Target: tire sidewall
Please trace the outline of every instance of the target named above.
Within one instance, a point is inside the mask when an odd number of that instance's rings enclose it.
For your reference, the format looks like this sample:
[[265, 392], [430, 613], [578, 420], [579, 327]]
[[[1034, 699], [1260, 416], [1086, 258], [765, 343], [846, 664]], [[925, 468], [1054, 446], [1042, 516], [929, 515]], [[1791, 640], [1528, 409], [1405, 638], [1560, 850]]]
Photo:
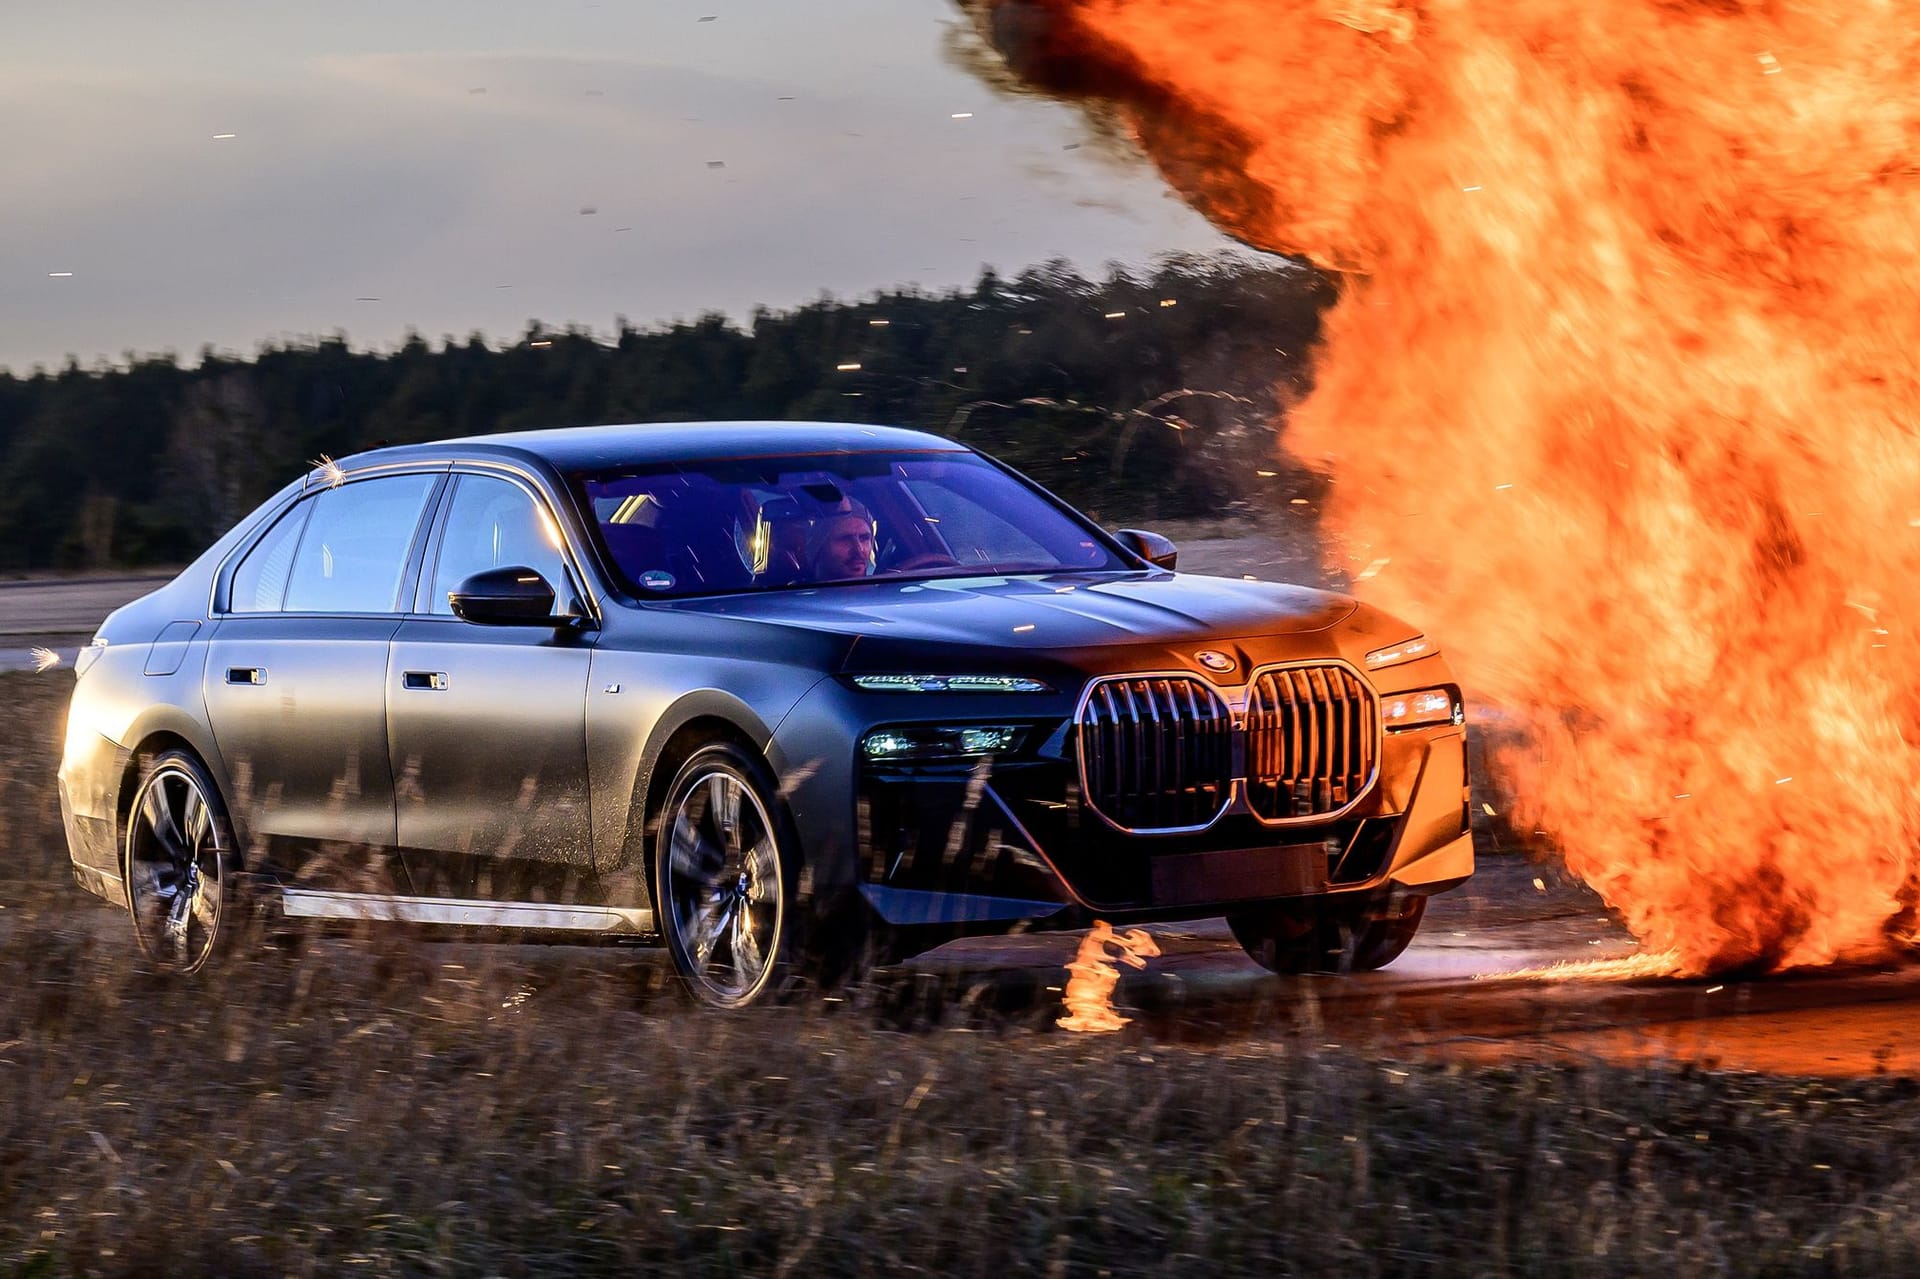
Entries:
[[[244, 913], [237, 882], [238, 861], [233, 830], [225, 800], [206, 766], [191, 752], [175, 748], [155, 754], [140, 769], [120, 842], [119, 859], [127, 907], [143, 963], [150, 969], [177, 977], [192, 977], [220, 964], [231, 953]], [[219, 903], [213, 939], [204, 958], [192, 968], [183, 970], [159, 960], [149, 951], [138, 920], [132, 862], [132, 843], [142, 797], [157, 776], [168, 771], [186, 776], [199, 791], [206, 806], [219, 857]]]
[[1270, 971], [1285, 975], [1376, 971], [1392, 963], [1410, 944], [1424, 915], [1425, 897], [1414, 897], [1404, 905], [1400, 914], [1387, 918], [1372, 917], [1372, 904], [1309, 911], [1278, 909], [1229, 914], [1229, 928], [1250, 959]]
[[[773, 774], [760, 757], [729, 741], [715, 741], [699, 747], [680, 765], [668, 787], [654, 829], [650, 862], [657, 927], [683, 989], [697, 1003], [715, 1009], [737, 1009], [771, 1001], [792, 991], [799, 969], [802, 903], [797, 899], [801, 862], [797, 835]], [[780, 895], [779, 920], [772, 946], [773, 960], [759, 984], [735, 999], [723, 1000], [693, 976], [692, 963], [673, 917], [669, 896], [669, 861], [673, 818], [696, 782], [715, 771], [729, 772], [752, 791], [768, 818], [776, 848]]]

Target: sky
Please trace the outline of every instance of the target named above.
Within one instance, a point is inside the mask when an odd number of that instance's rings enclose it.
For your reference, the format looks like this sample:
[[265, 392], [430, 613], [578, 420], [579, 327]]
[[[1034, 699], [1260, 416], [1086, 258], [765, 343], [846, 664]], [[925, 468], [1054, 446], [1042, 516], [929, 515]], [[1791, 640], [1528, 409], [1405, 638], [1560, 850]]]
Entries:
[[1230, 247], [1142, 164], [1117, 163], [1095, 147], [1075, 110], [1042, 99], [999, 95], [946, 59], [943, 34], [960, 16], [945, 0], [335, 0], [66, 0], [10, 7], [0, 22], [0, 291], [0, 366], [19, 371], [170, 351], [191, 362], [203, 346], [250, 355], [262, 343], [343, 332], [357, 347], [391, 348], [408, 332], [513, 341], [535, 320], [611, 332], [623, 316], [639, 326], [719, 309], [735, 316], [912, 283], [935, 289], [970, 283], [985, 263], [1007, 271], [1060, 256], [1095, 274], [1107, 264]]

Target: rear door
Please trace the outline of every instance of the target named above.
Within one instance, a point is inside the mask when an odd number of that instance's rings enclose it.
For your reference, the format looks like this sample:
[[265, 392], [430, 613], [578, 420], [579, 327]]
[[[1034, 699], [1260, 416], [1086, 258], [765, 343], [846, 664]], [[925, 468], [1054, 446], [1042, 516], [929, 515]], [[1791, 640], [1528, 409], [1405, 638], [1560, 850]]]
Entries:
[[478, 625], [454, 617], [447, 595], [467, 575], [511, 565], [536, 569], [555, 589], [557, 609], [589, 607], [549, 503], [536, 485], [515, 473], [470, 471], [456, 475], [423, 566], [416, 608], [394, 635], [385, 691], [396, 780], [398, 837], [416, 888], [427, 895], [502, 900], [553, 900], [592, 867], [584, 716], [592, 631], [568, 628]]
[[440, 473], [403, 473], [353, 480], [306, 498], [271, 528], [238, 565], [228, 591], [228, 608], [210, 642], [204, 689], [215, 738], [235, 791], [232, 800], [248, 836], [265, 846], [268, 866], [306, 882], [378, 892], [393, 888], [390, 855], [396, 838], [393, 778], [387, 738], [385, 688], [389, 643], [400, 622], [400, 601], [413, 587], [415, 553]]

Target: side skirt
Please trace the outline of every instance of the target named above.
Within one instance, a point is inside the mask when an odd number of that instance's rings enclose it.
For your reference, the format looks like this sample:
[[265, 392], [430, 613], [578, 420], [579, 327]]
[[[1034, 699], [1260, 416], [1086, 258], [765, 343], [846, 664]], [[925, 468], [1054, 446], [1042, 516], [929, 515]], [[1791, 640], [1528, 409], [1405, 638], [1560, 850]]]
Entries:
[[654, 933], [653, 911], [647, 909], [541, 903], [483, 902], [459, 899], [352, 893], [290, 888], [281, 891], [282, 910], [287, 917], [525, 930], [582, 932], [607, 935], [650, 936]]

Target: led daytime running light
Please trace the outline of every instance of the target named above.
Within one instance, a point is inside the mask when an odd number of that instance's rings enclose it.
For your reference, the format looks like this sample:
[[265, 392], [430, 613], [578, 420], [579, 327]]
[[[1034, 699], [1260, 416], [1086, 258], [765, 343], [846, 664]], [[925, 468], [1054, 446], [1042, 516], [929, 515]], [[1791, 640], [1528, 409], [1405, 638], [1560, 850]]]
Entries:
[[1007, 753], [1017, 747], [1024, 732], [1019, 726], [903, 726], [869, 732], [862, 741], [861, 750], [867, 759], [877, 761], [952, 759]]
[[1370, 651], [1365, 656], [1364, 661], [1368, 670], [1377, 670], [1435, 655], [1438, 651], [1437, 645], [1422, 635], [1395, 645]]
[[864, 691], [905, 692], [1049, 693], [1055, 690], [1046, 682], [1029, 677], [983, 674], [873, 674], [851, 676], [851, 683]]

